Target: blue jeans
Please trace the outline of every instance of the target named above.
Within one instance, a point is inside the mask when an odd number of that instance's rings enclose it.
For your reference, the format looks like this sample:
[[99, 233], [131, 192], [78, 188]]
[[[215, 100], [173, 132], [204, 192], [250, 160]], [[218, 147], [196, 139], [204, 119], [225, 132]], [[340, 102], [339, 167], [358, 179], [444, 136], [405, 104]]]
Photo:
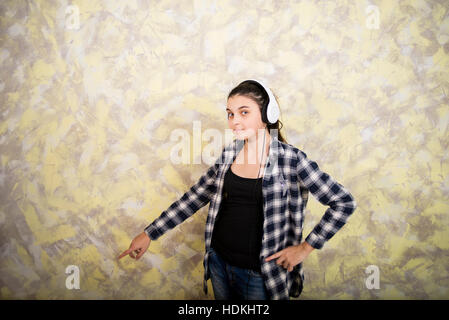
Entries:
[[209, 264], [210, 276], [215, 298], [217, 300], [269, 300], [268, 293], [264, 284], [264, 280], [262, 274], [254, 270], [241, 268], [233, 266], [224, 261], [215, 250], [211, 248], [208, 262]]

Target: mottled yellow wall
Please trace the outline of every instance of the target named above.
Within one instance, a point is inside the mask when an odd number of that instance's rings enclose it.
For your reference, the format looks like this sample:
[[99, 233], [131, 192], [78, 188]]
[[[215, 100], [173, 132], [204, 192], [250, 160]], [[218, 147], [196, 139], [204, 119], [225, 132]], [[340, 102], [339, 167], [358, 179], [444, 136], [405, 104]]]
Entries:
[[[0, 79], [1, 116], [0, 129], [0, 299], [211, 299], [202, 293], [204, 229], [208, 205], [190, 219], [151, 244], [149, 251], [137, 262], [129, 258], [115, 259], [138, 233], [197, 181], [209, 164], [173, 164], [168, 157], [175, 143], [167, 139], [175, 128], [185, 128], [193, 139], [193, 121], [201, 121], [201, 132], [213, 128], [223, 131], [227, 124], [224, 109], [226, 94], [241, 81], [253, 77], [267, 80], [280, 102], [287, 141], [299, 148], [350, 190], [359, 206], [347, 225], [319, 251], [314, 251], [304, 263], [306, 282], [301, 299], [372, 299], [449, 298], [449, 180], [448, 176], [449, 8], [448, 1], [171, 1], [9, 1], [0, 1], [1, 24]], [[326, 208], [310, 196], [305, 224], [305, 237], [319, 220]], [[80, 268], [80, 289], [67, 290], [65, 269], [72, 264]], [[366, 267], [376, 265], [380, 273], [380, 289], [368, 289]], [[192, 161], [201, 155], [197, 150], [191, 153]]]

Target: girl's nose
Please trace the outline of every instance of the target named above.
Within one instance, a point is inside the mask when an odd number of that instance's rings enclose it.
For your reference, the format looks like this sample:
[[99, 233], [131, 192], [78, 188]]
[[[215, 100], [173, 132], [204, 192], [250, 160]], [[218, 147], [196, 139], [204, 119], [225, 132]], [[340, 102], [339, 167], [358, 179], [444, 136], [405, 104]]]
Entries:
[[240, 123], [240, 118], [238, 116], [234, 116], [232, 120], [233, 125], [236, 125]]

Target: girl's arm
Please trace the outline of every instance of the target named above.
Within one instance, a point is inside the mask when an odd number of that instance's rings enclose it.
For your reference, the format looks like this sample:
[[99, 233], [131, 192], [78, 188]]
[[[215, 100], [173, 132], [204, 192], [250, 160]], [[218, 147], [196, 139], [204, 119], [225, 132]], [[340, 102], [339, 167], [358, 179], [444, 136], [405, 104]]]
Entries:
[[192, 215], [209, 202], [210, 202], [217, 189], [215, 182], [217, 175], [218, 169], [222, 159], [223, 151], [221, 155], [216, 161], [200, 178], [182, 197], [170, 205], [169, 208], [162, 212], [162, 214], [143, 230], [151, 240], [155, 240], [161, 236], [166, 232], [181, 223]]
[[319, 202], [329, 207], [319, 222], [312, 231], [302, 243], [285, 248], [266, 258], [265, 261], [269, 261], [275, 259], [277, 264], [282, 266], [289, 271], [292, 271], [295, 266], [305, 260], [314, 249], [321, 249], [327, 239], [328, 240], [345, 224], [347, 219], [354, 211], [356, 207], [356, 203], [353, 197], [345, 188], [326, 173], [320, 170], [317, 163], [307, 158], [306, 154], [298, 149], [298, 155], [297, 172], [299, 181], [301, 185], [309, 190]]
[[298, 157], [297, 172], [300, 183], [308, 189], [320, 203], [329, 206], [320, 221], [305, 239], [306, 242], [316, 249], [322, 248], [325, 242], [333, 237], [336, 232], [345, 224], [348, 218], [355, 210], [357, 206], [355, 199], [345, 187], [336, 181], [329, 175], [321, 170], [315, 161], [308, 159], [305, 153], [299, 150], [297, 155]]

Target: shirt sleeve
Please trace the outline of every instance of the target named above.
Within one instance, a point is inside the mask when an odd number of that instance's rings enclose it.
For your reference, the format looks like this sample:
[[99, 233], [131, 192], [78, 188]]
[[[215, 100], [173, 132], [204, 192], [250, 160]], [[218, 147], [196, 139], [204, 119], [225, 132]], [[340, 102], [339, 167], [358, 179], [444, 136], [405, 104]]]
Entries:
[[355, 199], [345, 187], [336, 181], [328, 174], [320, 170], [319, 166], [316, 162], [309, 159], [305, 153], [299, 150], [298, 155], [298, 162], [297, 167], [298, 177], [300, 181], [313, 195], [321, 204], [329, 206], [320, 221], [304, 240], [316, 249], [321, 249], [326, 241], [332, 238], [337, 231], [343, 227], [349, 217], [355, 210], [357, 206]]
[[208, 168], [207, 170], [191, 188], [181, 196], [181, 198], [171, 204], [168, 209], [162, 212], [160, 216], [144, 229], [145, 233], [149, 236], [151, 240], [155, 240], [161, 236], [166, 232], [184, 221], [208, 203], [209, 203], [216, 192], [217, 188], [215, 182], [217, 175], [218, 169], [222, 159], [222, 155], [216, 160], [215, 164]]

